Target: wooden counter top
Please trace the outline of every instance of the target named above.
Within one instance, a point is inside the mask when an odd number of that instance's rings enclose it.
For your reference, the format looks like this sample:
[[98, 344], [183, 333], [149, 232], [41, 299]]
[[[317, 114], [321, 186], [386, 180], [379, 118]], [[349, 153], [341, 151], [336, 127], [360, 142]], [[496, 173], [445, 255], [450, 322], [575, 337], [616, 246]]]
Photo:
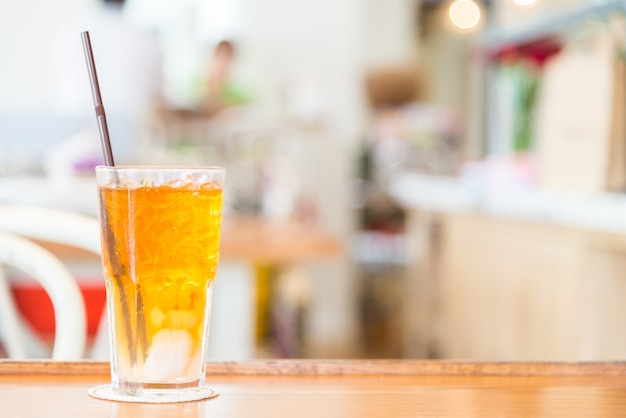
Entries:
[[314, 361], [279, 360], [239, 363], [209, 363], [207, 383], [221, 394], [209, 401], [163, 405], [127, 404], [92, 399], [87, 394], [87, 388], [109, 382], [108, 363], [90, 362], [65, 363], [32, 361], [20, 362], [0, 361], [0, 416], [31, 417], [194, 417], [381, 417], [620, 417], [626, 413], [626, 363], [479, 363], [423, 361]]

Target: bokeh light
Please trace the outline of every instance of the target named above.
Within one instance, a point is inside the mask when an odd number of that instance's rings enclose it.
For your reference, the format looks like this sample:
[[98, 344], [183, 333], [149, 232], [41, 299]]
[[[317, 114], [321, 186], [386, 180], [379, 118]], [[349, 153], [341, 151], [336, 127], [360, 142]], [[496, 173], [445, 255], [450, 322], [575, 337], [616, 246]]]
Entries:
[[519, 6], [524, 7], [528, 7], [533, 5], [538, 1], [536, 0], [513, 0], [514, 3]]
[[476, 27], [480, 21], [481, 13], [479, 6], [472, 0], [457, 0], [450, 6], [449, 13], [450, 19], [453, 25], [459, 29], [464, 30], [470, 30]]

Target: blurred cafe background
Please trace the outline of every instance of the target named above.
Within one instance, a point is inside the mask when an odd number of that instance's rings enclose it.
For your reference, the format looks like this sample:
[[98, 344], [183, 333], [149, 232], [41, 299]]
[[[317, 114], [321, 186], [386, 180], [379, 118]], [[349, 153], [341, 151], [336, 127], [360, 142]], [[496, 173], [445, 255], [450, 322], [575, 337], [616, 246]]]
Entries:
[[[89, 30], [117, 164], [223, 165], [227, 168], [221, 262], [215, 286], [210, 349], [212, 359], [292, 358], [459, 358], [481, 360], [617, 360], [626, 358], [626, 75], [624, 71], [626, 0], [129, 0], [122, 2], [95, 0], [0, 1], [0, 206], [33, 206], [98, 217], [93, 167], [103, 161], [79, 32]], [[85, 357], [102, 358], [104, 287], [98, 256], [50, 242], [40, 242], [68, 265], [85, 299], [89, 347]], [[55, 331], [53, 308], [44, 291], [28, 274], [8, 267], [4, 278], [30, 337], [30, 355], [45, 356]], [[7, 333], [0, 316], [0, 352], [7, 357]]]

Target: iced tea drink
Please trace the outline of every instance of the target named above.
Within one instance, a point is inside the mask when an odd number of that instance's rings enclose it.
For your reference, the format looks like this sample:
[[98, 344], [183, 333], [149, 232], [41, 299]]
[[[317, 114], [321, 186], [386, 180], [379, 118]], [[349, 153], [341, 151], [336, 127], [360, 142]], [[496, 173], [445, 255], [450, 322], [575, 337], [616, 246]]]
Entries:
[[97, 175], [100, 211], [103, 268], [105, 277], [110, 331], [112, 387], [115, 392], [137, 396], [150, 391], [160, 394], [204, 386], [212, 287], [218, 264], [224, 170], [219, 168], [97, 167]]

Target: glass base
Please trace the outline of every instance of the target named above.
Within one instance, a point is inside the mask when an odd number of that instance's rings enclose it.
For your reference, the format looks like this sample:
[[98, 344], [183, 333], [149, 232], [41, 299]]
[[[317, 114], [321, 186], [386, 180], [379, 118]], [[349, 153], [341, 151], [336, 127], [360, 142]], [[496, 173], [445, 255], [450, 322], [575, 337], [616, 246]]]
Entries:
[[106, 384], [88, 389], [88, 394], [93, 397], [100, 399], [113, 401], [139, 403], [171, 403], [195, 401], [212, 398], [218, 396], [218, 392], [207, 387], [202, 387], [179, 389], [143, 389], [140, 393], [133, 395], [114, 392], [111, 384]]

